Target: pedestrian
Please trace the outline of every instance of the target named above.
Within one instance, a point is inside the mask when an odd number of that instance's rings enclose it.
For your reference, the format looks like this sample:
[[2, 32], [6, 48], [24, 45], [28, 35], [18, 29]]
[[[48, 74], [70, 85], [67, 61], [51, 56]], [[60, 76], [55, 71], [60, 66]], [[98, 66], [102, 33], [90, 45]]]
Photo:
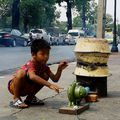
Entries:
[[[13, 101], [10, 102], [10, 106], [20, 108], [26, 108], [30, 105], [43, 105], [44, 103], [43, 101], [39, 99], [35, 96], [38, 91], [45, 86], [57, 92], [58, 93], [61, 88], [58, 85], [48, 82], [49, 77], [53, 82], [58, 82], [60, 78], [62, 72], [68, 65], [67, 66], [67, 62], [64, 61], [59, 63], [56, 74], [53, 74], [53, 73], [47, 65], [48, 64], [46, 64], [49, 58], [50, 46], [48, 42], [42, 39], [36, 40], [34, 40], [31, 45], [31, 54], [32, 58], [25, 64], [18, 69], [13, 77], [13, 79], [9, 81], [8, 85], [8, 89], [11, 94], [13, 94]], [[23, 103], [21, 98], [22, 96], [26, 96], [26, 98]]]
[[28, 44], [28, 45], [32, 45], [31, 44], [33, 40], [33, 38], [32, 33], [29, 33]]

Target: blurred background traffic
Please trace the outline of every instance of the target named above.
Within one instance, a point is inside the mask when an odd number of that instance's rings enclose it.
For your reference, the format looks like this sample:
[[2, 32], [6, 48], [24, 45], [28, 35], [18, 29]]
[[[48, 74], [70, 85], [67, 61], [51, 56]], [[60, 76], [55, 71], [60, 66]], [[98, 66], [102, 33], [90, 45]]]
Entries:
[[[49, 45], [75, 45], [77, 41], [78, 38], [87, 37], [96, 37], [97, 35], [96, 30], [97, 32], [97, 27], [98, 3], [97, 5], [98, 0], [91, 0], [93, 1], [87, 0], [56, 0], [48, 1], [40, 0], [42, 1], [36, 0], [3, 0], [5, 1], [0, 1], [0, 46], [14, 47], [19, 46], [29, 46], [32, 40], [36, 39], [42, 38], [46, 40], [51, 44]], [[113, 33], [114, 27], [114, 23], [113, 16], [110, 14], [106, 13], [106, 4], [104, 4], [104, 6], [105, 10], [103, 10], [104, 16], [103, 26], [105, 27], [104, 30], [104, 37], [110, 44], [113, 43], [114, 34]], [[62, 16], [67, 18], [67, 21], [61, 21], [59, 18], [61, 17], [61, 11], [57, 9], [59, 8], [57, 7], [62, 7], [67, 11], [63, 11], [66, 13], [66, 16]], [[117, 44], [119, 43], [120, 39], [120, 27], [119, 20], [117, 20], [116, 31], [117, 40]]]

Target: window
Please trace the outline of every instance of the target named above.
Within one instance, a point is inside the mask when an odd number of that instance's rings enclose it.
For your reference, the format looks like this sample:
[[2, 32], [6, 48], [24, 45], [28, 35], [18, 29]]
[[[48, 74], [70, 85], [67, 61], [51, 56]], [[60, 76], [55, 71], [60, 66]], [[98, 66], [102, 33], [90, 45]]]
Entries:
[[31, 30], [32, 33], [42, 33], [42, 31], [40, 30], [34, 29], [36, 30]]
[[78, 36], [78, 32], [69, 32], [71, 33], [67, 33], [70, 34], [72, 36]]

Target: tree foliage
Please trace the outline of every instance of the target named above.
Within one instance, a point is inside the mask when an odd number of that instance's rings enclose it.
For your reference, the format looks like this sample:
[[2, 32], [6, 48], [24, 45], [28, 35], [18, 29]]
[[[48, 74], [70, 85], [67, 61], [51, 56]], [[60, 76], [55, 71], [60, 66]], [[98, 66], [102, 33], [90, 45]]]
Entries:
[[55, 0], [21, 0], [21, 6], [20, 4], [21, 11], [21, 15], [23, 20], [26, 20], [29, 24], [30, 26], [35, 27], [41, 27], [39, 28], [45, 27], [52, 26], [52, 24], [56, 16], [55, 12], [55, 8], [56, 9], [54, 5], [55, 5]]
[[66, 27], [67, 23], [62, 21], [60, 22], [61, 21], [56, 21], [55, 25], [58, 29], [59, 27], [60, 32], [67, 33], [67, 25]]
[[8, 14], [10, 10], [11, 2], [10, 0], [0, 0], [0, 18]]
[[[78, 22], [78, 26], [81, 26], [82, 24], [82, 28], [86, 28], [86, 21], [91, 22], [89, 23], [94, 24], [95, 20], [96, 19], [97, 19], [96, 11], [97, 7], [97, 3], [96, 5], [95, 0], [90, 1], [92, 0], [71, 0], [72, 4], [73, 2], [72, 7], [75, 7], [79, 14], [74, 20], [73, 22], [73, 26], [77, 26], [77, 22]], [[56, 2], [60, 4], [60, 3], [64, 1], [66, 2], [69, 0], [56, 0]]]
[[77, 17], [73, 18], [73, 27], [78, 27], [82, 28], [82, 20], [80, 16], [78, 15]]
[[89, 1], [88, 9], [87, 10], [86, 14], [88, 23], [91, 24], [96, 24], [97, 22], [97, 7], [98, 7], [96, 2], [94, 1], [96, 0], [91, 0], [93, 1]]
[[57, 2], [60, 6], [61, 2], [67, 2], [69, 0], [56, 0], [56, 4]]
[[86, 28], [86, 21], [90, 22], [93, 21], [94, 21], [95, 17], [95, 15], [96, 11], [95, 13], [96, 8], [94, 8], [98, 5], [95, 4], [95, 0], [90, 1], [92, 0], [75, 0], [75, 5], [80, 17], [81, 17], [82, 21], [82, 28]]
[[120, 24], [118, 24], [117, 28], [118, 26], [118, 31], [117, 31], [119, 38], [120, 36]]
[[[36, 27], [45, 28], [53, 26], [56, 20], [56, 18], [60, 17], [60, 13], [59, 12], [55, 12], [56, 9], [55, 4], [57, 3], [60, 5], [61, 2], [68, 2], [68, 0], [21, 0], [20, 7], [21, 23], [22, 23], [27, 26], [32, 27]], [[87, 27], [93, 24], [93, 25], [97, 23], [97, 5], [95, 2], [95, 0], [70, 0], [73, 1], [72, 7], [73, 7], [78, 11], [79, 15], [73, 19], [73, 26], [76, 27], [83, 27], [83, 24], [86, 24]], [[13, 1], [14, 0], [0, 0], [0, 20], [1, 24], [8, 23], [8, 22], [10, 23], [11, 18], [9, 17], [11, 14], [11, 5]], [[107, 14], [106, 18], [106, 22], [107, 26], [108, 26], [113, 23], [113, 20], [111, 15]], [[60, 28], [61, 30], [62, 28], [62, 26], [67, 25], [67, 23], [58, 23]], [[84, 7], [82, 6], [85, 5]]]
[[113, 25], [113, 20], [112, 15], [108, 14], [106, 14], [106, 27], [109, 27], [112, 23]]
[[0, 26], [2, 27], [6, 26], [10, 26], [11, 24], [11, 8], [12, 0], [0, 0]]

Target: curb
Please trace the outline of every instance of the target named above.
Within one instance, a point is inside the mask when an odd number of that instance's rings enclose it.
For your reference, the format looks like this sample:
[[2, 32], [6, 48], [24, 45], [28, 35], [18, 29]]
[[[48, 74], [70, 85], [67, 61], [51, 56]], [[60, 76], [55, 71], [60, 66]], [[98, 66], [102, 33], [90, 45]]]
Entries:
[[[16, 71], [19, 67], [16, 67], [16, 68], [11, 68], [11, 69], [3, 70], [3, 71], [0, 71], [0, 76], [7, 75], [7, 74], [12, 74], [14, 71]], [[53, 65], [53, 64], [59, 64], [60, 63], [60, 61], [52, 62], [51, 63], [47, 63], [48, 66]], [[69, 64], [70, 62], [74, 62], [75, 61], [75, 59], [71, 59], [71, 60], [66, 60]], [[61, 60], [62, 61], [62, 60]]]

